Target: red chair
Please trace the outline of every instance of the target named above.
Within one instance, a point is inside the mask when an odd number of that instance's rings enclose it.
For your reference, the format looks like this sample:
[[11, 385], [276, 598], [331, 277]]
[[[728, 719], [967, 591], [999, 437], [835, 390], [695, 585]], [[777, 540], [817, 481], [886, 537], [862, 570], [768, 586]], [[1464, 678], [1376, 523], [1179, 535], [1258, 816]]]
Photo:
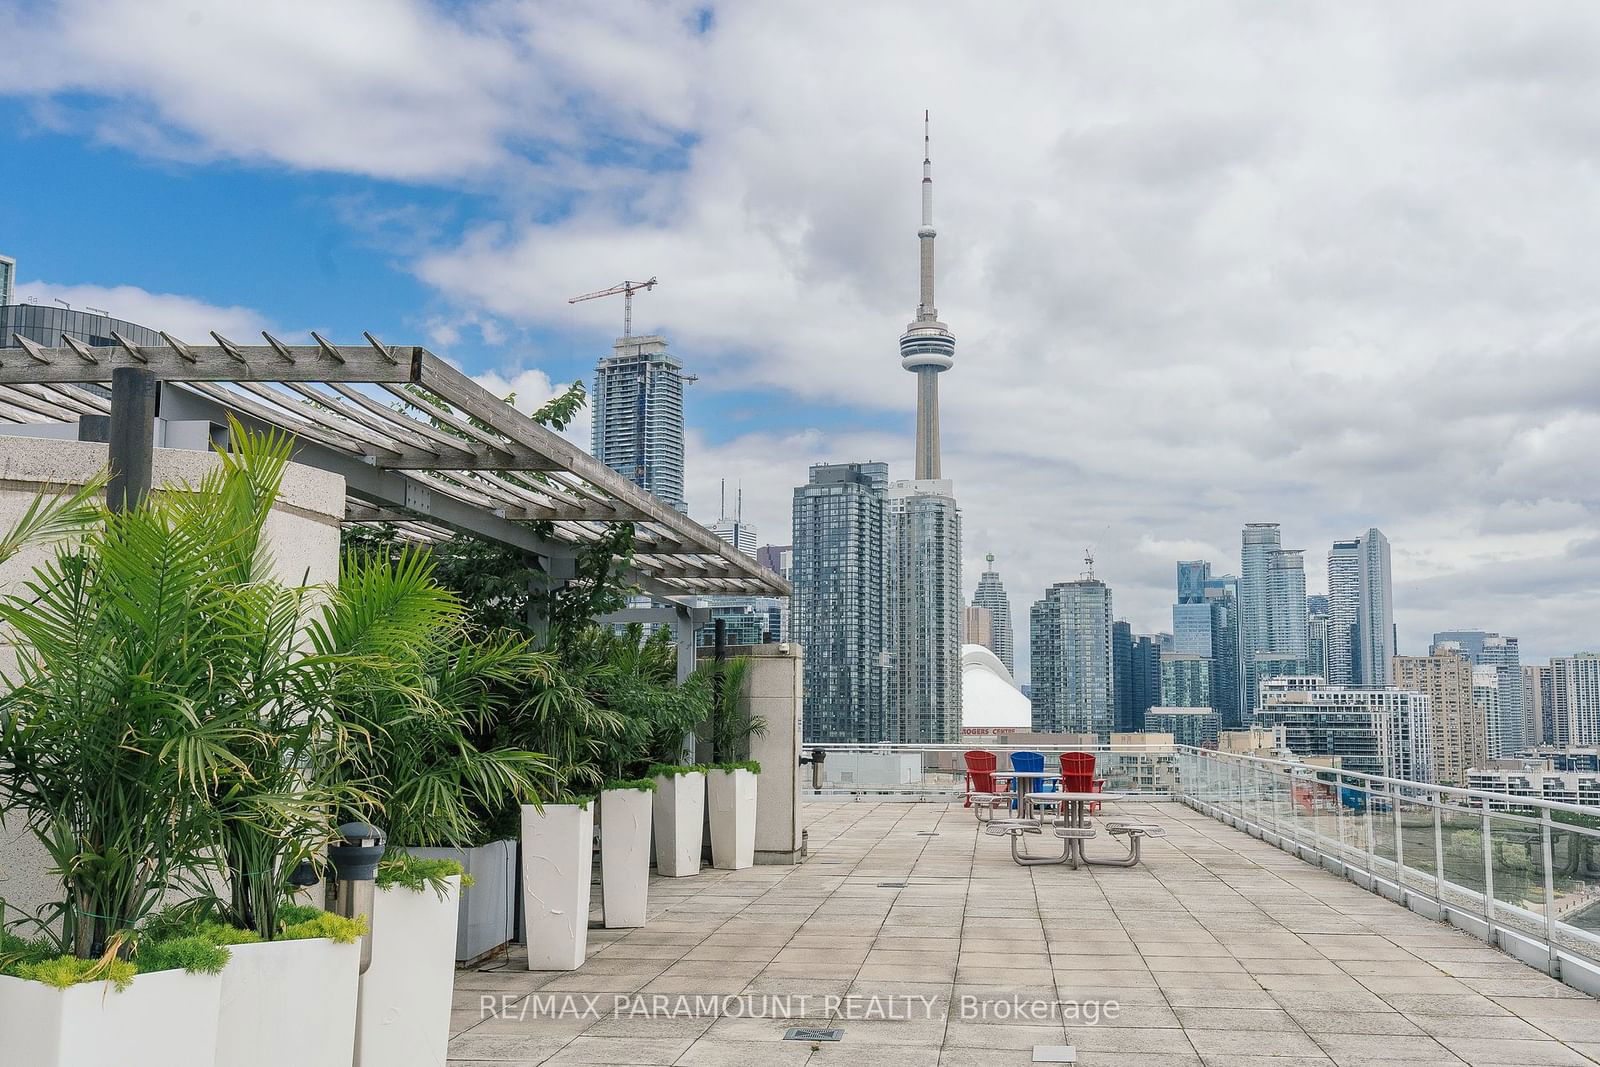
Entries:
[[997, 806], [1010, 806], [1010, 797], [999, 782], [1001, 776], [997, 775], [997, 757], [992, 753], [980, 750], [972, 750], [963, 754], [966, 769], [965, 782], [966, 792], [963, 807], [971, 807], [976, 799], [980, 808], [992, 809]]
[[[1060, 755], [1061, 781], [1062, 792], [1089, 793], [1103, 791], [1104, 779], [1094, 777], [1096, 758], [1094, 754], [1081, 752], [1068, 752]], [[1098, 813], [1101, 806], [1099, 802], [1092, 802], [1089, 808], [1091, 814]]]

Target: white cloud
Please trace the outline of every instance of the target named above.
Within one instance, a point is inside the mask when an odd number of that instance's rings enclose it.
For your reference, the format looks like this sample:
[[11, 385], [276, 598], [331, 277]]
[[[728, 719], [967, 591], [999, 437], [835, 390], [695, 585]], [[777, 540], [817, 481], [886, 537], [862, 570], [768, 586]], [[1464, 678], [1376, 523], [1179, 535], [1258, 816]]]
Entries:
[[708, 389], [763, 389], [791, 427], [811, 405], [877, 408], [903, 418], [904, 433], [755, 433], [690, 450], [690, 495], [698, 517], [713, 518], [717, 478], [744, 479], [746, 506], [771, 541], [785, 540], [789, 494], [812, 459], [886, 459], [907, 470], [913, 390], [894, 349], [914, 302], [920, 110], [933, 109], [941, 313], [960, 340], [956, 368], [943, 378], [946, 466], [965, 508], [968, 587], [994, 550], [1025, 633], [1027, 604], [1051, 581], [1075, 576], [1085, 544], [1136, 628], [1168, 629], [1174, 557], [1213, 553], [1219, 570], [1236, 567], [1239, 525], [1278, 519], [1319, 587], [1327, 543], [1377, 524], [1393, 539], [1402, 647], [1420, 649], [1433, 629], [1476, 624], [1518, 634], [1535, 657], [1600, 644], [1596, 553], [1581, 548], [1600, 514], [1591, 450], [1600, 428], [1598, 209], [1592, 175], [1600, 8], [1562, 5], [1433, 2], [1282, 7], [1224, 0], [1152, 9], [1035, 2], [973, 8], [912, 3], [725, 5], [702, 36], [689, 6], [579, 3], [199, 5], [162, 1], [38, 15], [10, 79], [24, 91], [80, 90], [103, 101], [87, 113], [55, 100], [58, 120], [158, 154], [246, 159], [491, 190], [505, 205], [499, 219], [418, 257], [416, 271], [457, 305], [464, 323], [614, 332], [611, 307], [565, 304], [565, 296], [623, 277], [659, 274], [662, 286], [635, 302], [640, 329], [663, 329]]
[[130, 285], [111, 286], [59, 284], [31, 281], [16, 284], [16, 300], [49, 305], [59, 299], [78, 309], [93, 308], [108, 312], [112, 317], [165, 332], [179, 340], [210, 343], [209, 332], [213, 330], [227, 338], [245, 343], [258, 343], [259, 331], [273, 328], [260, 312], [241, 306], [214, 306], [192, 297], [178, 294], [155, 293]]
[[[514, 407], [525, 414], [531, 414], [549, 400], [565, 391], [573, 383], [553, 383], [547, 373], [537, 369], [520, 369], [512, 371], [490, 371], [472, 376], [474, 380], [495, 396], [503, 399], [511, 398]], [[590, 409], [586, 405], [573, 421], [560, 434], [587, 450], [590, 446], [590, 432], [592, 421]]]

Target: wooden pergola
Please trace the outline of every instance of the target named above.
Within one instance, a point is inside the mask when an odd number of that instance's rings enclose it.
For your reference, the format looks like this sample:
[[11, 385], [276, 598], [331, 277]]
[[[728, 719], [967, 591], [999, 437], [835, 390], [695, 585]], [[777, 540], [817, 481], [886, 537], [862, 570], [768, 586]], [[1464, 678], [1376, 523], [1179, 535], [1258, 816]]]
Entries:
[[63, 335], [60, 347], [47, 347], [15, 334], [16, 348], [0, 348], [0, 422], [28, 426], [78, 424], [80, 438], [109, 441], [113, 507], [148, 491], [155, 423], [209, 423], [216, 437], [232, 418], [248, 430], [285, 432], [295, 439], [295, 461], [339, 474], [345, 478], [347, 523], [391, 523], [404, 536], [426, 541], [461, 533], [524, 550], [554, 582], [571, 577], [576, 555], [620, 521], [635, 524], [634, 581], [688, 626], [691, 597], [706, 595], [787, 596], [789, 583], [485, 389], [452, 365], [420, 346], [386, 346], [368, 333], [359, 345], [335, 345], [313, 332], [313, 345], [289, 345], [265, 333], [261, 345], [240, 345], [213, 332], [210, 345], [190, 345], [162, 333], [163, 346], [138, 346], [118, 336], [116, 346], [92, 346]]

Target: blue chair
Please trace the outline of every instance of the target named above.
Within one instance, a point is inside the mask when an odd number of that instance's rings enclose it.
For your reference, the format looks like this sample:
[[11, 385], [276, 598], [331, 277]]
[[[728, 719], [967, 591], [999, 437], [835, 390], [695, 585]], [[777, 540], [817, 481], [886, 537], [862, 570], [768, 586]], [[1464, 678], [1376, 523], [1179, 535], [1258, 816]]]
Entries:
[[[1045, 770], [1045, 761], [1042, 753], [1030, 751], [1018, 751], [1010, 754], [1009, 758], [1013, 771], [1041, 773]], [[1058, 778], [1052, 777], [1039, 779], [1036, 788], [1028, 791], [1041, 792], [1056, 792]]]

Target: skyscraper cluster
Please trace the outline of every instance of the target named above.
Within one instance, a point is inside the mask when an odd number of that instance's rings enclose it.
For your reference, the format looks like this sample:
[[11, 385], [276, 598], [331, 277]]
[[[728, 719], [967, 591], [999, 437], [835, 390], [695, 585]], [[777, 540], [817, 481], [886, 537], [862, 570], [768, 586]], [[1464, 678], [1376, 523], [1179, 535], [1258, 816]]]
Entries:
[[885, 741], [937, 743], [958, 740], [961, 727], [961, 641], [964, 621], [960, 587], [961, 518], [950, 481], [941, 478], [937, 376], [952, 366], [956, 342], [935, 308], [931, 160], [925, 128], [919, 243], [919, 304], [899, 343], [902, 368], [917, 376], [914, 479], [890, 482], [885, 463], [814, 465], [808, 484], [794, 489], [794, 596], [791, 610], [793, 634], [805, 649], [805, 737], [811, 741]]

